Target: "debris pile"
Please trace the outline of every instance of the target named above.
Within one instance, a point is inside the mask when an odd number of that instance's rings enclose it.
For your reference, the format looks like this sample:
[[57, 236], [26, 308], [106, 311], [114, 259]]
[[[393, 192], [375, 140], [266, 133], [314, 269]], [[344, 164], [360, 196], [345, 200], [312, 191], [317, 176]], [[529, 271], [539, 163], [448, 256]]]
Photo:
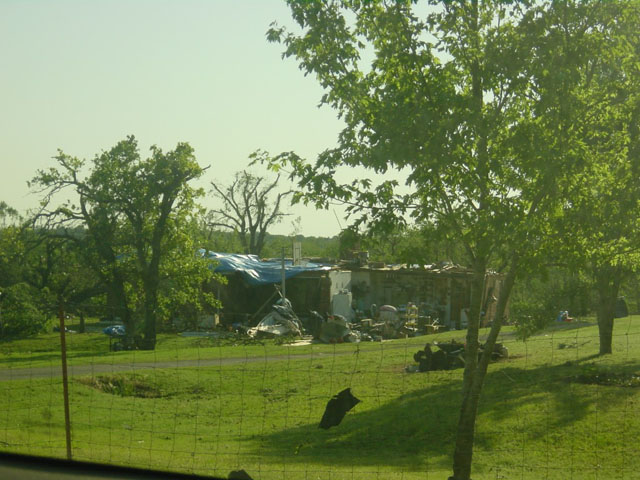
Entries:
[[343, 315], [335, 314], [331, 315], [327, 313], [321, 314], [316, 311], [310, 311], [307, 316], [297, 316], [288, 300], [282, 300], [271, 306], [271, 310], [254, 326], [250, 328], [248, 322], [233, 324], [234, 330], [255, 339], [268, 338], [296, 337], [300, 338], [306, 335], [315, 341], [328, 344], [343, 343], [356, 343], [362, 341], [382, 341], [382, 339], [396, 339], [416, 336], [437, 332], [440, 325], [429, 316], [419, 316], [417, 307], [412, 304], [408, 306], [414, 310], [402, 310], [390, 305], [384, 305], [375, 310], [375, 318], [361, 318], [350, 321]]
[[127, 337], [126, 330], [124, 325], [113, 325], [103, 329], [103, 333], [109, 337], [109, 349], [113, 351], [132, 350], [136, 348], [136, 345], [139, 340], [139, 335], [134, 338]]
[[[411, 365], [406, 368], [406, 372], [425, 372], [430, 371], [455, 369], [464, 367], [465, 363], [465, 345], [452, 339], [449, 343], [433, 343], [437, 350], [433, 351], [430, 343], [427, 343], [424, 348], [416, 352], [413, 357], [415, 362], [419, 365]], [[494, 361], [504, 358], [508, 358], [508, 349], [501, 343], [496, 343], [490, 358]], [[481, 345], [478, 352], [479, 358], [484, 352], [485, 346]]]
[[356, 329], [354, 324], [350, 323], [341, 315], [328, 315], [324, 317], [315, 311], [311, 311], [305, 323], [307, 333], [313, 336], [314, 339], [326, 344], [343, 343], [356, 343], [362, 340], [370, 340], [368, 336], [363, 337], [360, 331]]
[[418, 309], [415, 305], [410, 304], [405, 308], [401, 307], [399, 308], [389, 305], [382, 305], [375, 313], [372, 319], [362, 319], [355, 325], [363, 334], [367, 334], [376, 340], [387, 339], [396, 339], [419, 336], [437, 332], [440, 326], [436, 320], [432, 320], [432, 316], [419, 316]]
[[252, 337], [259, 338], [272, 338], [284, 336], [289, 336], [302, 337], [302, 324], [288, 302], [283, 305], [273, 305], [271, 311], [254, 327], [247, 330], [247, 334]]

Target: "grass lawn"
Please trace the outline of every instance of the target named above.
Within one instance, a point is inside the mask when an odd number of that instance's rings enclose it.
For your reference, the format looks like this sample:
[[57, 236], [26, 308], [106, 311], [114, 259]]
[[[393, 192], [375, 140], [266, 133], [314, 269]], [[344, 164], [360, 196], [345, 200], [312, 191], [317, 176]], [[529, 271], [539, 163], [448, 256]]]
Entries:
[[[224, 476], [242, 467], [256, 479], [443, 479], [449, 476], [460, 397], [462, 370], [407, 374], [403, 367], [413, 364], [413, 354], [428, 341], [464, 338], [464, 332], [450, 332], [438, 335], [370, 344], [290, 347], [266, 342], [262, 345], [218, 346], [201, 339], [162, 336], [155, 352], [108, 352], [108, 339], [100, 334], [70, 335], [70, 357], [75, 364], [161, 361], [237, 357], [265, 359], [231, 365], [145, 369], [73, 377], [70, 394], [74, 459]], [[640, 316], [616, 320], [613, 356], [598, 357], [597, 327], [590, 325], [557, 325], [525, 342], [516, 340], [506, 328], [503, 340], [510, 350], [510, 359], [491, 364], [481, 401], [476, 436], [473, 479], [640, 479], [640, 457], [636, 453], [640, 438]], [[62, 390], [60, 377], [0, 382], [0, 450], [63, 457], [65, 453]], [[41, 366], [60, 361], [54, 336], [0, 345], [2, 368]], [[329, 397], [348, 386], [361, 401], [337, 427], [324, 431], [317, 427]], [[266, 361], [269, 356], [285, 354], [281, 361]]]
[[[109, 349], [109, 337], [100, 332], [66, 335], [68, 365], [100, 364], [130, 364], [154, 362], [174, 362], [184, 360], [202, 360], [223, 358], [261, 357], [267, 355], [300, 355], [321, 352], [330, 353], [334, 352], [334, 346], [318, 344], [297, 346], [281, 345], [272, 340], [255, 340], [243, 338], [216, 339], [204, 337], [185, 337], [175, 334], [159, 334], [155, 351], [126, 351], [114, 352]], [[48, 333], [29, 338], [11, 341], [0, 342], [0, 369], [47, 367], [60, 365], [60, 333]], [[340, 351], [355, 350], [379, 349], [379, 344], [366, 342], [357, 346], [353, 344], [340, 345]], [[459, 331], [445, 333], [432, 338], [446, 339], [455, 338], [462, 339], [465, 335]], [[403, 344], [421, 345], [425, 343], [424, 336], [405, 340]]]

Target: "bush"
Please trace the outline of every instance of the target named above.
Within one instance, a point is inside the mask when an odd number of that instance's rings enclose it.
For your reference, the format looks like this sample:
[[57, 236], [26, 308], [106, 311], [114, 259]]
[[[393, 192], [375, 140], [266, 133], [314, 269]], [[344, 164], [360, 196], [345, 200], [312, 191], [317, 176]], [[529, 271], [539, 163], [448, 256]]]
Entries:
[[554, 321], [556, 312], [549, 306], [544, 304], [532, 302], [526, 302], [515, 302], [510, 306], [511, 318], [515, 320], [516, 330], [516, 336], [520, 339], [524, 340], [536, 332], [542, 330]]
[[37, 292], [31, 287], [24, 283], [18, 283], [2, 290], [2, 295], [0, 298], [0, 306], [1, 310], [0, 317], [0, 332], [3, 338], [10, 337], [20, 337], [27, 336], [39, 333], [45, 329], [47, 321], [46, 316], [37, 308], [36, 304]]

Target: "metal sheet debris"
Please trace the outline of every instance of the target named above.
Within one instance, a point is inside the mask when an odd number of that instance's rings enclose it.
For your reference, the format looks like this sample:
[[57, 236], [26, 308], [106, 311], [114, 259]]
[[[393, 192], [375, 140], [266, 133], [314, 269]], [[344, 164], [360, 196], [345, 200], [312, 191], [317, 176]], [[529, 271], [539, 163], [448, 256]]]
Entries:
[[302, 337], [302, 324], [292, 309], [289, 305], [273, 305], [271, 311], [254, 327], [249, 329], [247, 333], [249, 336], [257, 338], [272, 338], [284, 336], [289, 336]]

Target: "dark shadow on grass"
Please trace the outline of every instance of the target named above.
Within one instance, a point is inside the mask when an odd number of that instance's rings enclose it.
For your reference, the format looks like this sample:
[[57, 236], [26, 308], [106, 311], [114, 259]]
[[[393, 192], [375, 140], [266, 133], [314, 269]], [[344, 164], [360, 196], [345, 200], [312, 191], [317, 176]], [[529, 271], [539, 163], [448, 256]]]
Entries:
[[[558, 365], [540, 367], [532, 369], [516, 368], [504, 365], [486, 376], [481, 403], [488, 406], [485, 411], [495, 420], [502, 420], [512, 415], [513, 411], [526, 404], [534, 402], [536, 394], [542, 395], [551, 394], [552, 406], [556, 414], [555, 420], [547, 427], [561, 429], [585, 417], [595, 401], [593, 396], [584, 394], [585, 389], [580, 387], [584, 383], [577, 382], [577, 378], [598, 371], [612, 371], [617, 373], [636, 372], [640, 369], [640, 363], [626, 362], [615, 367], [599, 367], [590, 361], [599, 358], [598, 354], [583, 357], [577, 360]], [[633, 391], [627, 388], [612, 386], [606, 388], [611, 402], [604, 405], [599, 405], [600, 410], [614, 407], [627, 398]]]
[[[270, 456], [275, 462], [334, 465], [347, 466], [386, 466], [413, 471], [429, 468], [449, 468], [451, 463], [460, 404], [460, 381], [452, 381], [401, 395], [377, 408], [349, 413], [338, 427], [323, 430], [315, 423], [259, 436], [250, 440], [256, 443], [256, 452], [267, 462]], [[542, 402], [555, 410], [551, 423], [544, 422], [545, 433], [565, 428], [587, 416], [595, 401], [595, 396], [581, 394], [585, 389], [572, 382], [574, 378], [590, 366], [579, 361], [561, 365], [537, 367], [532, 369], [512, 367], [506, 362], [491, 367], [485, 381], [479, 413], [486, 430], [488, 421], [497, 423], [517, 414], [521, 407]], [[632, 394], [634, 389], [613, 387], [609, 392], [607, 408], [614, 408]], [[479, 426], [475, 439], [475, 447], [489, 452], [498, 440], [495, 435], [487, 434]], [[318, 422], [327, 399], [314, 400], [314, 409], [318, 406]], [[540, 431], [535, 427], [522, 433], [531, 438], [541, 435]], [[618, 368], [627, 371], [640, 369], [640, 363]], [[582, 361], [588, 361], [593, 357], [585, 357]]]
[[[324, 463], [328, 465], [377, 465], [381, 464], [415, 470], [424, 468], [428, 457], [430, 466], [434, 466], [433, 457], [444, 456], [439, 467], [449, 466], [447, 456], [451, 453], [459, 406], [450, 404], [448, 400], [459, 396], [460, 382], [451, 383], [407, 393], [373, 410], [362, 411], [348, 414], [339, 426], [327, 430], [319, 429], [317, 423], [289, 429], [260, 437], [259, 453], [263, 456], [273, 456], [275, 461], [281, 461], [284, 456], [288, 462], [313, 463]], [[363, 402], [375, 402], [373, 398], [362, 398]], [[318, 404], [327, 402], [319, 399]]]

